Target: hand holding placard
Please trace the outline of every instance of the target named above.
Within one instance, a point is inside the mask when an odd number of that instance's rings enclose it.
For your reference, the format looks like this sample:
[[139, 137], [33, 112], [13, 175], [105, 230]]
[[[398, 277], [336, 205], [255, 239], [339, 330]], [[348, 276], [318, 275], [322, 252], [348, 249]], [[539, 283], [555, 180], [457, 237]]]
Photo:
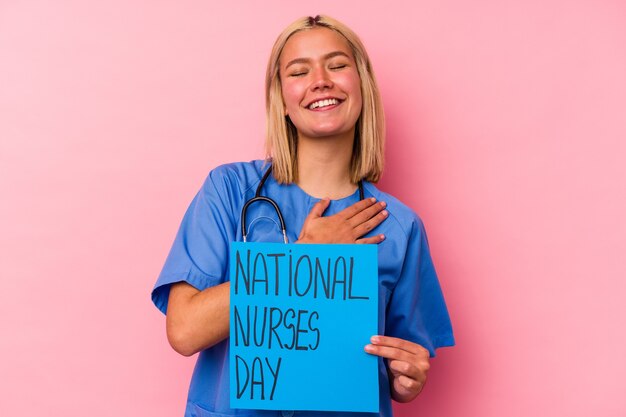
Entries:
[[365, 351], [371, 354], [379, 356], [387, 359], [392, 381], [392, 395], [395, 400], [401, 402], [408, 402], [414, 399], [421, 391], [426, 381], [427, 373], [430, 368], [430, 364], [429, 359], [430, 355], [428, 350], [420, 345], [409, 341], [398, 338], [386, 336], [373, 336], [369, 345], [365, 346]]

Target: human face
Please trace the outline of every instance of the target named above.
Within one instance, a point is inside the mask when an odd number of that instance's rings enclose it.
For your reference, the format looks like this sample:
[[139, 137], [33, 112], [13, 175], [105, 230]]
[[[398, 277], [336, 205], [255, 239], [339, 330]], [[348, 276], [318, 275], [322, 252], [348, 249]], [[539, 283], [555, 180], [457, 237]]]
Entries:
[[291, 36], [283, 48], [280, 59], [280, 74], [285, 111], [298, 131], [299, 139], [310, 138], [345, 136], [354, 137], [355, 126], [362, 109], [362, 101], [360, 79], [354, 58], [348, 43], [339, 33], [327, 28], [314, 28], [298, 32]]

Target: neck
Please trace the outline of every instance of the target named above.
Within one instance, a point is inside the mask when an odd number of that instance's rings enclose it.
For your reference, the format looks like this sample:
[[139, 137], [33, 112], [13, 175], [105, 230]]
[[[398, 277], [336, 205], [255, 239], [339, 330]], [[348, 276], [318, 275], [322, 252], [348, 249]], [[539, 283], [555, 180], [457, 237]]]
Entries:
[[354, 132], [348, 132], [345, 136], [330, 138], [331, 137], [314, 138], [298, 137], [298, 186], [311, 196], [318, 198], [325, 198], [338, 199], [351, 195], [356, 189], [356, 185], [351, 182], [350, 167], [353, 149]]

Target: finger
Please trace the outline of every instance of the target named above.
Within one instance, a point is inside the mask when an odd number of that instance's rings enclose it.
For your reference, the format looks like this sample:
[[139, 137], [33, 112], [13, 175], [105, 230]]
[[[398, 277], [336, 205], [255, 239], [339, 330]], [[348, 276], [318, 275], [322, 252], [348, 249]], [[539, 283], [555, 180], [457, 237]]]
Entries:
[[368, 233], [375, 228], [381, 223], [388, 217], [388, 213], [385, 209], [375, 216], [367, 221], [355, 227], [353, 231], [356, 236], [359, 237], [364, 235]]
[[338, 216], [344, 219], [349, 219], [356, 215], [365, 209], [375, 204], [376, 199], [373, 197], [361, 200], [337, 213]]
[[391, 347], [385, 346], [369, 344], [365, 346], [365, 351], [370, 354], [393, 360], [400, 360], [404, 361], [409, 362], [415, 361], [415, 356], [409, 352], [395, 347]]
[[386, 346], [395, 347], [406, 351], [414, 354], [418, 354], [422, 355], [427, 354], [430, 356], [430, 354], [428, 350], [422, 346], [416, 343], [411, 342], [407, 340], [388, 336], [377, 335], [372, 337], [370, 342], [374, 345], [382, 345]]
[[322, 217], [323, 214], [328, 207], [330, 203], [330, 199], [328, 198], [324, 198], [319, 201], [315, 203], [311, 210], [307, 216], [307, 219], [312, 218], [317, 218]]
[[349, 223], [354, 227], [355, 227], [369, 220], [374, 217], [386, 207], [386, 202], [379, 202], [372, 205], [363, 210], [355, 215], [349, 219]]
[[398, 384], [403, 388], [411, 392], [417, 392], [419, 393], [423, 387], [424, 383], [414, 379], [408, 377], [406, 376], [402, 375], [397, 378], [397, 380]]
[[357, 245], [358, 244], [376, 244], [380, 243], [385, 239], [385, 235], [384, 234], [380, 234], [372, 237], [364, 238], [356, 240]]
[[414, 379], [418, 379], [422, 376], [419, 368], [413, 365], [409, 362], [398, 360], [389, 360], [389, 367], [395, 375], [405, 375], [410, 377]]

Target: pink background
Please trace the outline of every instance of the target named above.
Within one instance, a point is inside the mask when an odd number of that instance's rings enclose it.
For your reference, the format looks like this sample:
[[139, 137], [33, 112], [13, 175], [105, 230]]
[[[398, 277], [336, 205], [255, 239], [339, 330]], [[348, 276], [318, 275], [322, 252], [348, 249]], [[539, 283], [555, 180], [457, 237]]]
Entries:
[[177, 355], [166, 342], [164, 319], [148, 298], [185, 210], [209, 170], [220, 163], [261, 157], [264, 128], [263, 78], [270, 47], [279, 31], [298, 16], [324, 12], [343, 20], [361, 35], [371, 54], [382, 90], [389, 126], [387, 169], [381, 186], [414, 208], [424, 220], [455, 330], [458, 347], [438, 351], [425, 392], [412, 404], [395, 407], [399, 416], [626, 416], [625, 295], [626, 173], [626, 6], [621, 0], [439, 1], [374, 2], [325, 0], [314, 3], [266, 1], [243, 5], [238, 2], [166, 1], [4, 1], [0, 5], [0, 321], [1, 416], [181, 416], [194, 359]]

